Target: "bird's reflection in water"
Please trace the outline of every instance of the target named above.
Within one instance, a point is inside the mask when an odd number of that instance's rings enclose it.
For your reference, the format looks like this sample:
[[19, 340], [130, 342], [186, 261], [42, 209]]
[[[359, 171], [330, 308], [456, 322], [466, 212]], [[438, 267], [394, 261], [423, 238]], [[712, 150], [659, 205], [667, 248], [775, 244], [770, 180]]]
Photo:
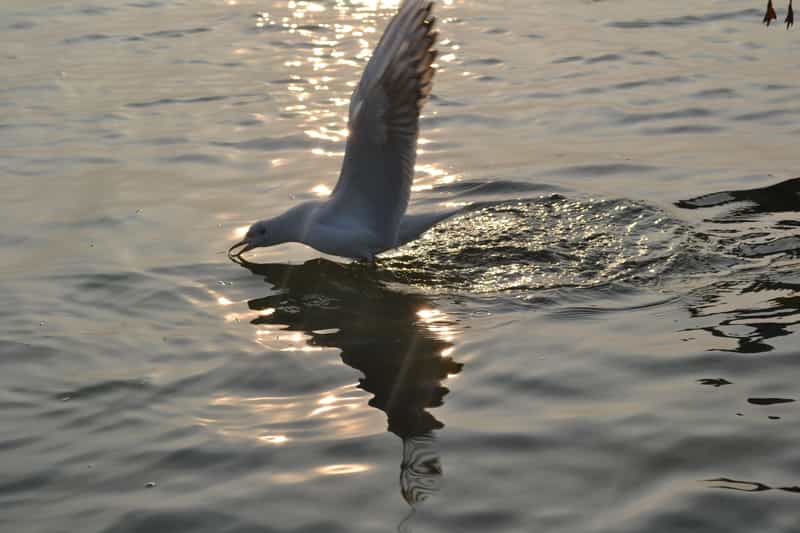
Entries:
[[240, 258], [237, 262], [275, 287], [277, 292], [266, 297], [249, 300], [248, 305], [254, 311], [275, 310], [252, 320], [253, 324], [283, 324], [289, 331], [302, 331], [310, 337], [307, 342], [312, 346], [339, 348], [343, 362], [363, 373], [358, 387], [374, 395], [368, 404], [385, 412], [388, 418], [388, 430], [402, 439], [403, 447], [400, 482], [403, 497], [412, 506], [422, 501], [439, 489], [442, 473], [434, 432], [444, 425], [426, 410], [441, 405], [448, 389], [441, 384], [449, 375], [458, 374], [463, 366], [447, 355], [452, 346], [447, 334], [452, 332], [446, 322], [430, 318], [439, 316], [424, 296], [401, 292], [388, 287], [392, 281], [385, 272], [358, 264], [343, 265], [323, 260], [313, 260], [302, 265], [254, 264]]
[[697, 232], [704, 242], [714, 243], [727, 257], [731, 257], [741, 265], [754, 264], [760, 266], [760, 270], [753, 267], [750, 274], [718, 280], [695, 291], [696, 303], [689, 308], [692, 317], [703, 324], [695, 329], [706, 331], [716, 338], [736, 342], [717, 349], [749, 354], [769, 352], [775, 348], [773, 340], [793, 334], [800, 325], [800, 285], [797, 275], [800, 252], [800, 222], [796, 215], [800, 210], [800, 178], [794, 178], [760, 188], [716, 192], [675, 203], [679, 207], [690, 210], [729, 207], [726, 211], [713, 212], [713, 217], [704, 220]]

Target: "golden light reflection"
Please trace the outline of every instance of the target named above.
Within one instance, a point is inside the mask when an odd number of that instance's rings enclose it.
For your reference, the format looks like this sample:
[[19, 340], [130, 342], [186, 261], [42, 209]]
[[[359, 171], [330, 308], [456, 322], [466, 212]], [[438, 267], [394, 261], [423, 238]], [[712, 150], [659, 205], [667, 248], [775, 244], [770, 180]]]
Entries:
[[365, 472], [371, 469], [370, 465], [362, 464], [336, 464], [334, 465], [329, 465], [315, 469], [316, 472], [325, 475], [340, 475], [353, 474]]
[[336, 402], [337, 398], [335, 395], [330, 394], [324, 397], [318, 401], [319, 404], [324, 405], [328, 405]]
[[221, 296], [217, 298], [217, 302], [219, 305], [228, 306], [233, 304], [234, 302], [225, 297]]
[[[284, 396], [259, 396], [219, 395], [208, 399], [209, 414], [194, 419], [195, 423], [228, 438], [251, 440], [267, 445], [290, 445], [296, 441], [316, 439], [320, 430], [326, 435], [345, 438], [367, 435], [374, 432], [379, 415], [367, 405], [367, 395], [353, 383], [330, 390], [308, 395]], [[315, 419], [313, 432], [309, 433], [309, 426], [301, 421]], [[214, 417], [216, 412], [225, 413]], [[217, 410], [224, 407], [224, 411]]]
[[426, 322], [433, 322], [434, 320], [442, 315], [441, 311], [434, 309], [422, 309], [417, 312], [417, 316], [421, 319]]
[[246, 226], [241, 226], [237, 227], [233, 230], [231, 235], [233, 239], [240, 240], [245, 236], [249, 228], [249, 225], [244, 225]]
[[287, 443], [290, 440], [284, 435], [263, 435], [258, 437], [258, 440], [266, 443], [279, 445]]
[[295, 347], [289, 347], [281, 348], [280, 351], [285, 352], [317, 352], [325, 350], [321, 347], [314, 347], [306, 345], [307, 346]]
[[332, 192], [330, 188], [323, 184], [319, 184], [312, 188], [311, 192], [318, 196], [322, 197], [329, 196]]
[[[430, 309], [424, 308], [417, 311], [417, 315], [421, 321], [429, 331], [435, 334], [439, 338], [447, 342], [452, 342], [455, 338], [457, 332], [452, 321], [448, 319], [446, 314], [436, 309]], [[445, 356], [444, 352], [442, 355]]]

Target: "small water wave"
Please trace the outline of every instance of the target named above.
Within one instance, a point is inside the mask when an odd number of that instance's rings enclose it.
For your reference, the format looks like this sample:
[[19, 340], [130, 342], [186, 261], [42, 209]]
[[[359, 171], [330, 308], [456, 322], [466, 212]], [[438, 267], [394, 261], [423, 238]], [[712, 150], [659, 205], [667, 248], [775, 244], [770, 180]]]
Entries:
[[758, 9], [749, 9], [708, 13], [701, 15], [688, 15], [650, 20], [644, 19], [639, 19], [627, 21], [615, 21], [608, 23], [609, 27], [620, 29], [646, 29], [656, 27], [684, 27], [728, 20], [755, 18], [760, 17], [761, 13]]
[[672, 252], [679, 244], [685, 228], [665, 213], [645, 204], [624, 200], [600, 199], [572, 199], [556, 194], [547, 197], [500, 202], [475, 210], [432, 229], [422, 238], [388, 255], [384, 263], [399, 279], [414, 284], [481, 293], [500, 291], [524, 291], [562, 287], [587, 287], [622, 281], [634, 282], [658, 277], [669, 265]]

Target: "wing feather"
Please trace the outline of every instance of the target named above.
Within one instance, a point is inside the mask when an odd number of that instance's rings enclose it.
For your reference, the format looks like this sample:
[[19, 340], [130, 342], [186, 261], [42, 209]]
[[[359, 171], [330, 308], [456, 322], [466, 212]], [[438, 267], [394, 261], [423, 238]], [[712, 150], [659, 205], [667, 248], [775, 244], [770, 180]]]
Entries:
[[431, 92], [437, 51], [433, 49], [438, 34], [434, 31], [435, 18], [430, 14], [434, 3], [429, 0], [405, 0], [386, 28], [352, 96], [349, 111], [349, 135], [341, 173], [330, 201], [331, 212], [338, 217], [348, 217], [367, 227], [387, 246], [394, 246], [397, 240], [400, 221], [407, 208], [415, 165], [420, 112]]

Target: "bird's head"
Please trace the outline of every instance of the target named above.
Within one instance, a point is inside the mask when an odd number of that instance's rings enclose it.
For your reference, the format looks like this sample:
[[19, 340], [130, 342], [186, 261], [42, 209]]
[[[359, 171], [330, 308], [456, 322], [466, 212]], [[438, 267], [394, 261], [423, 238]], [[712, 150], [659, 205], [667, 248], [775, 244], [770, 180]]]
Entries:
[[319, 204], [318, 202], [305, 202], [291, 208], [284, 213], [276, 217], [259, 221], [251, 225], [244, 237], [241, 241], [233, 245], [228, 251], [229, 257], [237, 257], [246, 252], [255, 248], [271, 246], [289, 242], [304, 242], [305, 231]]
[[[243, 239], [229, 248], [228, 253], [229, 257], [237, 257], [250, 250], [260, 247], [270, 246], [276, 243], [270, 230], [270, 225], [268, 220], [263, 220], [252, 224], [246, 233]], [[238, 248], [242, 249], [236, 250]]]

